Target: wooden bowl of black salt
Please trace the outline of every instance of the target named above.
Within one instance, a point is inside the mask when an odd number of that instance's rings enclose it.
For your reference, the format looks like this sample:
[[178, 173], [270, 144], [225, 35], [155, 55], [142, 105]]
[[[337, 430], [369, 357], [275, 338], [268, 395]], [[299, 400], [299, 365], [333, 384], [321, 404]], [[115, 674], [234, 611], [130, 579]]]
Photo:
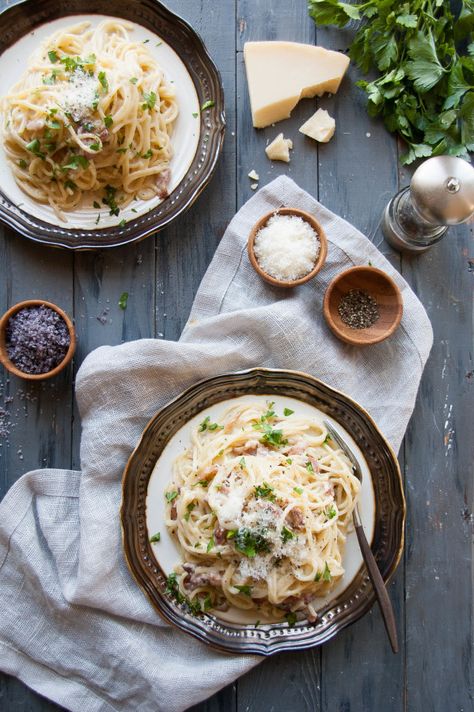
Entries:
[[323, 304], [323, 312], [328, 325], [334, 334], [344, 342], [355, 345], [368, 345], [380, 342], [391, 336], [399, 326], [403, 311], [403, 302], [401, 292], [393, 280], [383, 271], [371, 266], [361, 266], [351, 268], [337, 275], [331, 282], [326, 291]]
[[54, 304], [43, 300], [26, 300], [13, 306], [0, 318], [0, 363], [11, 373], [23, 379], [34, 381], [54, 377], [68, 365], [72, 358], [76, 347], [75, 330], [71, 320], [64, 311]]

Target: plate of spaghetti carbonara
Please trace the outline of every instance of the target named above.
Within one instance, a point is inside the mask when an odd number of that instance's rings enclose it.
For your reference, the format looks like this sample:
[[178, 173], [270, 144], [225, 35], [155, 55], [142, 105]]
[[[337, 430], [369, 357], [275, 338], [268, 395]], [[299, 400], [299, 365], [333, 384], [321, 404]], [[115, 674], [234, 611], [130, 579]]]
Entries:
[[[21, 37], [2, 54], [0, 80], [0, 182], [5, 198], [31, 218], [25, 222], [13, 208], [6, 217], [21, 231], [31, 237], [33, 219], [44, 224], [40, 240], [50, 225], [60, 227], [65, 235], [75, 230], [90, 231], [92, 245], [85, 243], [78, 246], [95, 246], [94, 234], [112, 228], [121, 236], [114, 244], [130, 241], [130, 227], [142, 217], [140, 233], [153, 232], [191, 202], [199, 191], [200, 181], [207, 181], [220, 148], [223, 129], [222, 96], [202, 70], [203, 64], [216, 83], [219, 77], [200, 40], [184, 22], [175, 23], [172, 14], [160, 7], [163, 37], [127, 19], [99, 15], [80, 15], [58, 18]], [[216, 112], [216, 145], [212, 142]], [[180, 49], [184, 45], [189, 49], [182, 59]], [[75, 246], [69, 234], [65, 246]]]
[[[193, 610], [208, 611], [225, 620], [237, 622], [317, 621], [319, 607], [347, 584], [362, 562], [357, 547], [350, 547], [347, 563], [346, 543], [352, 532], [352, 512], [361, 495], [361, 482], [353, 475], [350, 463], [329, 436], [323, 422], [324, 415], [315, 408], [290, 398], [257, 396], [245, 396], [206, 410], [193, 421], [185, 437], [188, 445], [170, 462], [165, 454], [161, 466], [166, 470], [171, 466], [172, 477], [166, 483], [159, 463], [150, 483], [148, 525], [151, 539], [164, 513], [153, 506], [152, 498], [156, 496], [164, 507], [165, 534], [171, 539], [175, 560], [166, 562], [171, 593], [186, 600]], [[365, 492], [363, 508], [371, 528], [370, 492]], [[164, 528], [161, 524], [160, 545], [154, 545], [155, 557], [163, 553]], [[155, 476], [160, 485], [156, 494], [153, 486]], [[370, 478], [368, 474], [364, 485], [370, 490]]]
[[[162, 408], [151, 418], [124, 471], [121, 516], [125, 560], [134, 578], [162, 618], [200, 640], [228, 652], [268, 655], [285, 650], [299, 650], [322, 644], [367, 612], [376, 599], [353, 527], [353, 513], [356, 508], [385, 582], [393, 574], [403, 551], [405, 504], [401, 475], [396, 456], [369, 414], [354, 400], [308, 374], [287, 370], [257, 368], [210, 377], [193, 385]], [[326, 423], [336, 429], [357, 459], [362, 477], [356, 479], [350, 462], [329, 435]]]

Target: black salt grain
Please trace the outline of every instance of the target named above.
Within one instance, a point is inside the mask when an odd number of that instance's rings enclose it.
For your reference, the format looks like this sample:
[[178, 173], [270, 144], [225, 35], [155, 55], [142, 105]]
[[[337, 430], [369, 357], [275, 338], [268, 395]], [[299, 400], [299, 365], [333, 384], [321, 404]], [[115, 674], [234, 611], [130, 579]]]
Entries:
[[70, 344], [70, 337], [67, 325], [64, 320], [57, 312], [50, 308], [43, 305], [38, 307], [28, 307], [20, 310], [9, 319], [6, 329], [6, 346], [8, 357], [17, 368], [26, 374], [44, 374], [52, 370], [62, 362], [66, 355]]

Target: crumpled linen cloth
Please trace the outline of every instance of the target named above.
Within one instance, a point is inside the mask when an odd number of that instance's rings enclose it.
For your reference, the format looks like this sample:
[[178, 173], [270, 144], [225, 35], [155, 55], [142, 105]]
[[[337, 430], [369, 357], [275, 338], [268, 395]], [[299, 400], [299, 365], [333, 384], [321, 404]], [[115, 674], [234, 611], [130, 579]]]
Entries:
[[[280, 177], [262, 189], [245, 204], [230, 223], [197, 294], [188, 323], [179, 342], [149, 339], [94, 350], [85, 360], [77, 376], [76, 391], [82, 422], [81, 471], [43, 469], [27, 473], [10, 489], [0, 506], [0, 668], [71, 711], [90, 712], [178, 712], [208, 697], [256, 664], [260, 658], [220, 654], [163, 622], [128, 572], [122, 552], [119, 516], [122, 470], [148, 419], [172, 397], [201, 378], [258, 365], [303, 370], [350, 394], [370, 412], [394, 448], [398, 449], [412, 411], [422, 371], [432, 343], [431, 325], [421, 304], [400, 275], [358, 230], [323, 207], [287, 177]], [[322, 299], [328, 283], [338, 271], [367, 261], [391, 274], [403, 292], [404, 312], [400, 328], [391, 339], [363, 349], [346, 345], [332, 336], [322, 317]], [[329, 243], [327, 263], [314, 280], [294, 290], [278, 290], [264, 283], [251, 268], [246, 252], [247, 233], [263, 213], [285, 204], [312, 212], [325, 228]]]

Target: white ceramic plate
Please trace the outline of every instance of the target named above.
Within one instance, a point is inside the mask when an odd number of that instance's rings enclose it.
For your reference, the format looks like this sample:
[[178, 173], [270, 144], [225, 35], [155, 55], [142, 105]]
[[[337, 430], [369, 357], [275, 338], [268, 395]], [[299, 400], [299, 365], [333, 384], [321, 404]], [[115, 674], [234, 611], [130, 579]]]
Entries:
[[[368, 466], [362, 452], [348, 432], [338, 423], [313, 406], [293, 398], [273, 394], [271, 395], [250, 395], [220, 402], [197, 414], [175, 433], [165, 447], [152, 472], [148, 486], [146, 505], [146, 522], [149, 538], [159, 530], [161, 537], [160, 542], [152, 545], [154, 555], [159, 565], [167, 576], [171, 573], [176, 565], [182, 561], [176, 539], [170, 535], [164, 523], [166, 500], [164, 494], [172, 476], [173, 461], [189, 446], [191, 431], [209, 414], [212, 421], [218, 422], [221, 415], [229, 406], [239, 402], [274, 401], [277, 412], [283, 412], [283, 408], [288, 407], [299, 414], [315, 418], [321, 421], [325, 419], [332, 423], [341, 434], [359, 460], [363, 475], [359, 507], [364, 528], [368, 541], [372, 541], [375, 522], [375, 505], [374, 490]], [[317, 607], [321, 609], [338, 596], [348, 587], [355, 577], [363, 562], [355, 531], [348, 532], [343, 564], [346, 573], [327, 597], [316, 600]], [[234, 607], [225, 612], [211, 611], [214, 615], [222, 620], [239, 624], [255, 623], [255, 612], [246, 612]], [[261, 622], [265, 622], [259, 614]]]
[[[138, 24], [132, 23], [134, 30], [129, 34], [133, 40], [140, 42], [147, 40], [148, 49], [162, 67], [168, 81], [173, 82], [176, 92], [179, 113], [173, 132], [172, 141], [175, 153], [171, 162], [171, 174], [170, 193], [175, 189], [185, 176], [195, 156], [199, 142], [200, 130], [200, 110], [199, 101], [193, 81], [179, 55], [161, 38]], [[134, 201], [126, 208], [121, 211], [119, 217], [109, 215], [109, 210], [105, 207], [101, 212], [91, 206], [79, 207], [66, 215], [67, 222], [60, 220], [49, 206], [37, 204], [19, 188], [14, 179], [3, 148], [3, 142], [0, 142], [0, 185], [4, 194], [15, 205], [36, 218], [50, 224], [70, 229], [97, 230], [118, 225], [124, 218], [127, 222], [146, 214], [162, 202], [158, 197], [148, 201]], [[61, 18], [47, 23], [25, 35], [5, 51], [1, 58], [0, 85], [0, 96], [5, 96], [9, 90], [20, 78], [28, 65], [24, 58], [29, 58], [42, 42], [56, 31], [87, 20], [95, 27], [104, 19], [114, 19], [124, 23], [123, 18], [110, 17], [103, 15], [75, 15]], [[101, 215], [99, 224], [96, 223], [98, 211]]]

